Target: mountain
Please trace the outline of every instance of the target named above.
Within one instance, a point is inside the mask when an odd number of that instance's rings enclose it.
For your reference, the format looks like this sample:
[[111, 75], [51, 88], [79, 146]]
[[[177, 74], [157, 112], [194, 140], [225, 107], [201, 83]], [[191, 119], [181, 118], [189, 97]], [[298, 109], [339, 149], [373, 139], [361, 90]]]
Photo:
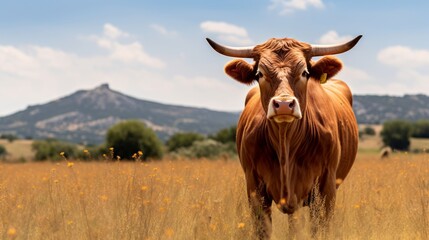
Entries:
[[405, 95], [401, 97], [395, 96], [362, 95], [358, 95], [354, 96], [354, 104], [353, 108], [356, 116], [359, 123], [374, 124], [380, 124], [387, 120], [400, 119], [413, 121], [423, 119], [429, 119], [429, 96], [420, 94], [418, 95]]
[[42, 138], [55, 138], [79, 143], [98, 144], [102, 142], [107, 129], [112, 125], [120, 121], [128, 119], [139, 119], [156, 132], [161, 139], [165, 140], [174, 133], [182, 131], [192, 131], [207, 134], [213, 133], [219, 130], [236, 124], [240, 113], [223, 112], [200, 108], [169, 105], [137, 99], [110, 89], [106, 83], [94, 89], [78, 91], [66, 97], [41, 105], [30, 106], [24, 110], [8, 116], [0, 118], [0, 133], [11, 133], [21, 137]]
[[[44, 138], [55, 138], [79, 143], [96, 144], [103, 142], [106, 131], [112, 125], [120, 121], [128, 119], [138, 119], [144, 122], [156, 132], [161, 139], [165, 140], [174, 133], [184, 131], [191, 131], [206, 134], [214, 133], [219, 130], [236, 124], [240, 113], [213, 111], [208, 109], [169, 105], [134, 98], [110, 89], [106, 83], [94, 89], [78, 91], [70, 95], [46, 104], [31, 106], [24, 110], [8, 116], [0, 118], [0, 133], [10, 133], [22, 137], [29, 137], [37, 139]], [[425, 95], [406, 95], [402, 97], [369, 95], [355, 95], [354, 100], [354, 111], [359, 123], [374, 124], [382, 123], [387, 120], [396, 119], [414, 120], [429, 119], [429, 97]]]

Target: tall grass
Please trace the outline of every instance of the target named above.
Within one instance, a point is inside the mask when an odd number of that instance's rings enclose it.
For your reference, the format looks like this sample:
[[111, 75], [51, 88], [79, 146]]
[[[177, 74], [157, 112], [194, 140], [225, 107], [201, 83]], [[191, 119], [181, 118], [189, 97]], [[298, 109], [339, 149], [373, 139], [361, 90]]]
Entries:
[[[25, 239], [249, 239], [252, 235], [252, 225], [245, 192], [245, 181], [238, 161], [228, 160], [206, 161], [164, 160], [159, 162], [141, 163], [110, 162], [100, 163], [87, 163], [76, 161], [72, 165], [65, 162], [59, 164], [49, 163], [8, 164], [0, 165], [0, 239]], [[352, 171], [338, 191], [335, 212], [330, 228], [325, 232], [320, 232], [315, 238], [326, 239], [429, 239], [429, 155], [416, 155], [396, 154], [387, 160], [379, 160], [376, 155], [366, 154], [359, 157]], [[288, 216], [280, 213], [273, 204], [273, 239], [284, 239], [288, 232]], [[303, 208], [293, 216], [298, 227], [297, 238], [306, 239], [310, 237], [309, 208]]]

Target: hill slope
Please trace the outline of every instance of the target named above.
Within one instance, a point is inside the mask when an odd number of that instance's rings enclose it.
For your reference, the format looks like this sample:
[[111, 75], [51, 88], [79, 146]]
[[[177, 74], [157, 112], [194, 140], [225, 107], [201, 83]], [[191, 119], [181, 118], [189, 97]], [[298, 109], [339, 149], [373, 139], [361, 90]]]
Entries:
[[397, 119], [401, 119], [413, 121], [421, 119], [429, 119], [429, 96], [423, 95], [406, 95], [402, 97], [392, 96], [362, 95], [358, 95], [354, 96], [354, 104], [353, 108], [359, 123], [374, 124], [380, 124], [387, 120]]
[[193, 131], [205, 134], [214, 133], [220, 129], [236, 124], [239, 114], [226, 112], [214, 111], [206, 109], [169, 105], [137, 99], [112, 90], [106, 83], [94, 89], [78, 91], [70, 95], [43, 105], [29, 106], [26, 110], [4, 117], [0, 119], [0, 133], [13, 133], [21, 137], [44, 138], [56, 138], [81, 143], [88, 143], [97, 144], [103, 141], [106, 130], [112, 125], [124, 119], [138, 119], [143, 121], [157, 133], [164, 140], [174, 133], [181, 131]]

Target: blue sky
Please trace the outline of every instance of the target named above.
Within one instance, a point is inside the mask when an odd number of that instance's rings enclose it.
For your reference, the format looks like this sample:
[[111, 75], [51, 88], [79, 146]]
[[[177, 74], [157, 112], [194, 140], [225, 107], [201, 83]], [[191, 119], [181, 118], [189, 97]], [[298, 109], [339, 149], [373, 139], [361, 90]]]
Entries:
[[242, 85], [227, 77], [223, 71], [223, 66], [231, 59], [214, 52], [205, 41], [205, 36], [226, 45], [245, 46], [261, 43], [272, 37], [292, 37], [304, 42], [321, 44], [340, 43], [360, 34], [364, 36], [355, 49], [337, 56], [344, 62], [344, 68], [338, 77], [346, 81], [356, 94], [380, 94], [397, 95], [421, 93], [429, 94], [429, 19], [426, 12], [429, 7], [429, 1], [412, 1], [268, 0], [167, 1], [163, 0], [151, 1], [0, 1], [0, 117], [24, 109], [29, 105], [42, 104], [81, 89], [90, 89], [107, 82], [111, 88], [135, 97], [164, 103], [202, 107], [219, 110], [236, 111], [242, 109], [244, 98], [250, 87]]

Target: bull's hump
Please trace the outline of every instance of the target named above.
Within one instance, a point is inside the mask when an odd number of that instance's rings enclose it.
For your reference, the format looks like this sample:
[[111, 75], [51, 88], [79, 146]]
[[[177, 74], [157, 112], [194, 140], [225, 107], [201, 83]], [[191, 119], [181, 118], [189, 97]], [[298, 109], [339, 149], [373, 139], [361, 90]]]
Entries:
[[251, 99], [256, 95], [258, 95], [259, 91], [259, 87], [253, 87], [248, 93], [245, 100], [245, 106], [247, 106], [247, 105], [250, 100]]

